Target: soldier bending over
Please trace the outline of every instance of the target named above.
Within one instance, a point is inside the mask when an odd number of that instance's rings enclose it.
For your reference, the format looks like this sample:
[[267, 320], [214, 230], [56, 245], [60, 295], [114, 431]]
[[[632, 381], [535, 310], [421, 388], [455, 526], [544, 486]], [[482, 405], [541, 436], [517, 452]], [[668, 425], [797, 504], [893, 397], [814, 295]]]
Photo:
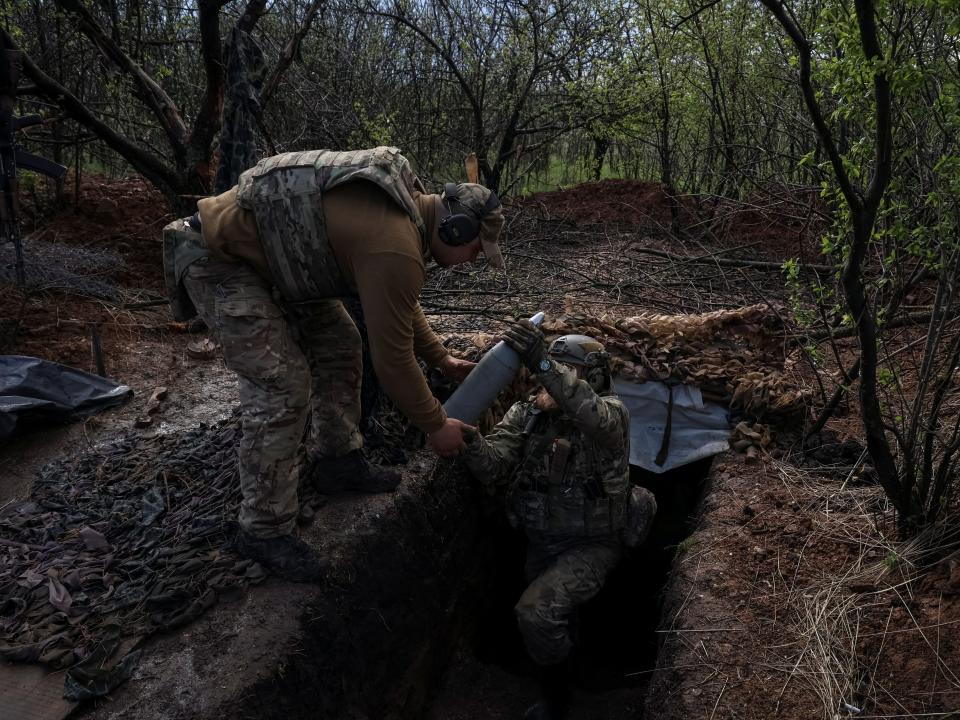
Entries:
[[344, 489], [365, 492], [391, 491], [400, 481], [399, 473], [367, 462], [361, 450], [360, 418], [361, 337], [338, 297], [359, 297], [367, 325], [374, 370], [387, 395], [404, 415], [427, 435], [431, 446], [439, 455], [457, 455], [464, 447], [464, 424], [447, 416], [427, 385], [415, 355], [453, 379], [463, 380], [474, 364], [451, 356], [430, 328], [418, 301], [428, 257], [445, 266], [474, 261], [482, 248], [491, 265], [504, 265], [496, 242], [503, 222], [499, 201], [493, 192], [476, 184], [446, 184], [443, 195], [428, 195], [397, 148], [382, 147], [369, 150], [292, 152], [265, 159], [246, 172], [229, 192], [200, 201], [198, 216], [170, 224], [164, 231], [164, 270], [175, 316], [183, 321], [198, 312], [220, 340], [226, 366], [239, 375], [242, 424], [239, 464], [242, 499], [236, 548], [288, 580], [313, 581], [322, 578], [326, 564], [294, 534], [297, 513], [298, 451], [308, 415], [313, 419], [304, 444], [312, 481], [327, 494]]

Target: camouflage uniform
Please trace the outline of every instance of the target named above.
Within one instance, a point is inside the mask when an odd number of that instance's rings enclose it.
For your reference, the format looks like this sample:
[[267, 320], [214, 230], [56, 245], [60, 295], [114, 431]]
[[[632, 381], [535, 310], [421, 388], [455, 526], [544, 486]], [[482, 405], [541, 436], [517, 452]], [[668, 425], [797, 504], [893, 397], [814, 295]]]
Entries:
[[253, 212], [273, 279], [273, 285], [246, 263], [232, 263], [205, 256], [203, 238], [180, 219], [164, 229], [165, 274], [174, 314], [184, 319], [194, 307], [215, 334], [222, 347], [226, 366], [239, 375], [243, 433], [239, 452], [242, 499], [239, 521], [244, 530], [259, 537], [292, 533], [297, 513], [298, 451], [308, 412], [312, 410], [312, 428], [305, 442], [307, 457], [340, 457], [363, 446], [359, 430], [362, 351], [360, 333], [337, 297], [352, 294], [343, 279], [327, 239], [320, 196], [323, 190], [357, 178], [376, 183], [405, 209], [424, 237], [423, 221], [412, 200], [413, 191], [422, 189], [406, 161], [394, 147], [360, 151], [289, 153], [266, 159], [240, 177], [237, 204]]
[[513, 525], [524, 529], [529, 539], [526, 569], [529, 585], [514, 609], [529, 654], [539, 665], [554, 665], [566, 659], [573, 645], [569, 624], [577, 608], [597, 594], [622, 555], [620, 532], [624, 526], [629, 488], [628, 412], [620, 400], [612, 396], [598, 396], [587, 382], [578, 379], [575, 371], [551, 361], [551, 369], [536, 376], [563, 412], [545, 413], [536, 409], [531, 401], [515, 403], [491, 433], [470, 443], [462, 456], [473, 474], [491, 490], [506, 486], [507, 514]]

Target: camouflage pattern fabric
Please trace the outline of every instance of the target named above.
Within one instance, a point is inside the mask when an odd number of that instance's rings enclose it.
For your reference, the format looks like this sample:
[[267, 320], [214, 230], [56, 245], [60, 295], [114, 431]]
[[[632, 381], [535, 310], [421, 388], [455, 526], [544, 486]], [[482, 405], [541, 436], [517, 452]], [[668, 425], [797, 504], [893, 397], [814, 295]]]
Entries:
[[235, 25], [225, 47], [227, 88], [225, 94], [219, 145], [220, 157], [214, 187], [214, 194], [224, 193], [236, 184], [241, 173], [252, 166], [256, 161], [258, 151], [255, 127], [260, 111], [260, 97], [266, 69], [263, 54], [249, 33]]
[[222, 262], [210, 258], [196, 262], [188, 268], [184, 283], [201, 316], [214, 331], [222, 347], [226, 366], [239, 375], [242, 416], [242, 437], [239, 450], [241, 492], [240, 526], [252, 534], [263, 537], [292, 533], [297, 516], [298, 452], [311, 402], [311, 384], [317, 391], [313, 398], [314, 420], [307, 444], [308, 452], [339, 455], [363, 444], [357, 426], [359, 415], [360, 340], [356, 328], [339, 302], [332, 300], [289, 309], [289, 321], [273, 298], [269, 284], [248, 265]]
[[578, 543], [555, 555], [541, 547], [531, 545], [527, 555], [526, 572], [529, 585], [515, 606], [515, 612], [521, 634], [530, 657], [539, 665], [554, 665], [566, 659], [572, 650], [574, 643], [571, 631], [571, 622], [578, 607], [594, 597], [602, 588], [608, 575], [616, 566], [622, 554], [621, 544], [616, 539], [605, 542]]
[[529, 585], [514, 609], [529, 656], [540, 665], [552, 665], [565, 660], [574, 645], [569, 626], [577, 608], [597, 594], [622, 555], [620, 532], [626, 521], [626, 503], [630, 487], [629, 472], [628, 411], [618, 398], [599, 395], [571, 369], [552, 361], [550, 370], [535, 376], [559, 406], [559, 412], [542, 413], [530, 402], [516, 402], [488, 436], [471, 441], [462, 456], [470, 471], [491, 491], [506, 488], [507, 514], [514, 525], [524, 528], [528, 537], [527, 577]]
[[462, 457], [474, 475], [491, 489], [507, 485], [507, 513], [514, 525], [524, 528], [533, 542], [547, 545], [573, 537], [587, 538], [616, 535], [625, 524], [629, 479], [628, 412], [617, 397], [597, 395], [585, 381], [578, 379], [575, 371], [551, 361], [551, 369], [535, 376], [560, 406], [561, 413], [541, 413], [529, 401], [514, 404], [502, 420], [487, 436], [469, 444]]
[[425, 243], [427, 238], [424, 222], [413, 200], [413, 194], [424, 189], [397, 148], [379, 147], [374, 149], [344, 152], [321, 150], [287, 153], [267, 158], [242, 174], [238, 185], [237, 204], [254, 213], [261, 243], [277, 287], [287, 301], [295, 303], [352, 295], [339, 270], [328, 240], [320, 195], [325, 191], [344, 183], [360, 180], [372, 182], [382, 188], [415, 222]]
[[63, 670], [64, 696], [76, 700], [106, 694], [134, 671], [139, 652], [133, 649], [155, 632], [168, 632], [198, 618], [219, 599], [241, 598], [248, 584], [261, 582], [267, 575], [255, 561], [237, 557], [229, 545], [236, 532], [234, 520], [240, 499], [237, 463], [238, 417], [218, 426], [150, 436], [129, 434], [45, 466], [36, 478], [28, 498], [6, 504], [0, 513], [0, 662], [42, 662], [50, 670]]
[[305, 442], [308, 457], [339, 457], [362, 447], [363, 441], [359, 428], [361, 411], [362, 363], [362, 343], [360, 333], [343, 304], [336, 299], [290, 306], [293, 334], [306, 356], [313, 382], [311, 397], [311, 431]]
[[198, 315], [194, 304], [186, 292], [182, 283], [188, 267], [197, 260], [207, 256], [207, 248], [200, 234], [191, 229], [185, 219], [178, 219], [165, 226], [162, 233], [163, 243], [163, 261], [164, 279], [173, 317], [180, 322], [189, 320]]

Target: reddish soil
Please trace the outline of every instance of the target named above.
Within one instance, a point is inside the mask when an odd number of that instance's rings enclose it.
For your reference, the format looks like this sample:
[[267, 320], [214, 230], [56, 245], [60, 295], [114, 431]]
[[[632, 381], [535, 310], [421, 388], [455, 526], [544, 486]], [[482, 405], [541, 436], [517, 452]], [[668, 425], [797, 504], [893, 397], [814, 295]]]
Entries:
[[647, 699], [648, 713], [669, 718], [794, 718], [951, 716], [960, 709], [960, 684], [955, 673], [960, 652], [960, 578], [957, 553], [936, 563], [928, 572], [919, 563], [919, 547], [899, 545], [888, 536], [893, 519], [878, 487], [861, 484], [854, 473], [849, 483], [816, 469], [800, 469], [766, 455], [756, 464], [745, 464], [742, 457], [730, 455], [715, 463], [713, 485], [699, 529], [679, 551], [673, 582], [666, 599], [660, 668]]
[[654, 223], [668, 228], [671, 216], [668, 200], [660, 184], [651, 182], [615, 179], [594, 181], [555, 191], [540, 192], [521, 198], [517, 202], [523, 207], [548, 219], [556, 219], [578, 225], [621, 223], [635, 225]]
[[[112, 275], [111, 279], [120, 284], [159, 293], [163, 293], [161, 228], [173, 217], [162, 195], [140, 176], [116, 179], [85, 175], [80, 188], [79, 201], [75, 201], [72, 193], [67, 195], [65, 210], [43, 221], [30, 235], [34, 239], [87, 248], [107, 250], [121, 255], [126, 267]], [[73, 188], [73, 181], [69, 178], [66, 187]], [[28, 223], [25, 231], [31, 230]]]

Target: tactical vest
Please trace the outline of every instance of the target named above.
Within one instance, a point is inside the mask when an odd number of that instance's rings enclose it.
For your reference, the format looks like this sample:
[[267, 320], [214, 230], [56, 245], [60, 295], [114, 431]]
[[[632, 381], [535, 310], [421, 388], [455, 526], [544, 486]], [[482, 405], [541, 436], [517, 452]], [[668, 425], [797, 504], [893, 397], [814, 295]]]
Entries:
[[341, 274], [327, 236], [321, 198], [323, 192], [344, 183], [359, 180], [372, 182], [381, 188], [411, 217], [425, 243], [426, 232], [423, 220], [413, 200], [414, 191], [424, 191], [419, 179], [414, 175], [408, 161], [394, 147], [378, 147], [373, 149], [344, 152], [325, 150], [286, 153], [265, 159], [241, 175], [238, 185], [237, 204], [254, 213], [260, 241], [273, 277], [281, 294], [289, 302], [303, 302], [352, 294]]
[[627, 501], [630, 484], [627, 454], [621, 451], [615, 455], [605, 453], [566, 418], [542, 414], [531, 406], [527, 414], [527, 426], [532, 428], [527, 435], [523, 457], [507, 495], [507, 514], [511, 524], [536, 535], [575, 537], [594, 537], [616, 535], [626, 524]]

